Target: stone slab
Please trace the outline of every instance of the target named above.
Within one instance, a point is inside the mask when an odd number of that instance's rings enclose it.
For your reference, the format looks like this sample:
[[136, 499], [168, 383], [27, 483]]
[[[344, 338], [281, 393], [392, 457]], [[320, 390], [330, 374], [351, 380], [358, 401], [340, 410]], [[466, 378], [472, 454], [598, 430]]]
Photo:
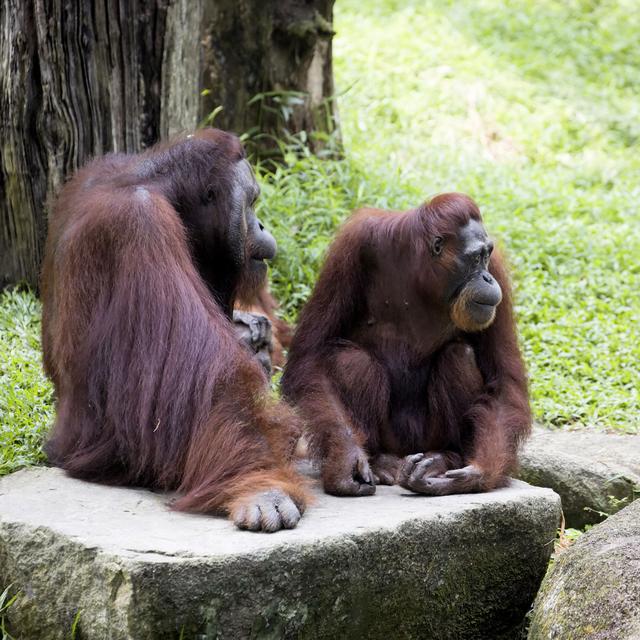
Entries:
[[521, 454], [519, 478], [534, 485], [553, 488], [561, 497], [566, 526], [579, 528], [602, 521], [607, 516], [615, 512], [632, 501], [640, 484], [640, 435], [621, 435], [587, 431], [556, 431], [537, 427]]
[[375, 497], [338, 498], [325, 495], [316, 487], [317, 503], [308, 510], [297, 529], [270, 534], [238, 531], [226, 519], [173, 512], [166, 505], [166, 496], [143, 490], [107, 487], [73, 480], [54, 468], [26, 469], [0, 480], [0, 584], [11, 584], [18, 597], [8, 616], [18, 638], [67, 639], [77, 615], [78, 638], [94, 640], [189, 638], [439, 638], [514, 638], [543, 578], [559, 519], [559, 499], [555, 493], [514, 480], [512, 486], [489, 493], [432, 498], [411, 494], [398, 487], [379, 487]]

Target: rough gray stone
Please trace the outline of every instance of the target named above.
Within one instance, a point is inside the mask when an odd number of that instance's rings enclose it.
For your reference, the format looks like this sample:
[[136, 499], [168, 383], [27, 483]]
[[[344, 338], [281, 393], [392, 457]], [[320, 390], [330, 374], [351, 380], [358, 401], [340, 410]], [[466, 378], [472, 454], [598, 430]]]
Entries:
[[519, 478], [533, 485], [551, 488], [561, 496], [566, 526], [579, 528], [600, 522], [609, 514], [614, 513], [631, 502], [640, 484], [640, 435], [616, 435], [597, 432], [578, 432], [556, 431], [540, 428], [536, 428], [520, 457], [520, 467]]
[[560, 554], [545, 578], [535, 604], [528, 640], [570, 639], [575, 640], [638, 640], [640, 636], [640, 501], [637, 501], [580, 537], [576, 543]]
[[80, 611], [78, 630], [84, 640], [192, 638], [423, 638], [452, 639], [513, 638], [532, 602], [547, 565], [559, 519], [559, 497], [551, 491], [514, 481], [511, 486], [491, 493], [434, 498], [412, 495], [397, 487], [379, 487], [376, 496], [361, 498], [335, 498], [317, 492], [317, 502], [305, 515], [297, 529], [269, 535], [238, 531], [225, 519], [172, 512], [166, 507], [166, 496], [142, 490], [111, 488], [70, 479], [54, 468], [24, 470], [0, 480], [0, 580], [20, 593], [8, 617], [23, 639], [67, 639], [75, 616]]

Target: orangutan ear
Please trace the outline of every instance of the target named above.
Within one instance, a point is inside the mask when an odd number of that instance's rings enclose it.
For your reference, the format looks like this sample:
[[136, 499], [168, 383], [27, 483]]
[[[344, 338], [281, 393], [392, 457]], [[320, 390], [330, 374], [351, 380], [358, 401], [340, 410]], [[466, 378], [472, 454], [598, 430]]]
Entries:
[[432, 240], [431, 247], [431, 252], [433, 256], [439, 256], [442, 252], [444, 245], [444, 240], [442, 236], [437, 236]]

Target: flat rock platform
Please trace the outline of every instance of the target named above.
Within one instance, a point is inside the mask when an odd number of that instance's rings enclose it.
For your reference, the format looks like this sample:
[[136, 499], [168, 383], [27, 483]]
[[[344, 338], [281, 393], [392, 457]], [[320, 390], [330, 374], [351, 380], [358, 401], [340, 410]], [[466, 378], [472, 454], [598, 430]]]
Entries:
[[33, 467], [0, 479], [0, 590], [9, 585], [18, 598], [5, 614], [14, 637], [32, 640], [68, 639], [74, 627], [77, 640], [172, 639], [379, 638], [490, 639], [515, 638], [545, 572], [559, 520], [560, 502], [555, 492], [513, 480], [512, 486], [489, 493], [436, 498], [413, 495], [399, 487], [378, 487], [375, 497], [341, 498], [326, 496], [316, 485], [317, 501], [307, 512], [296, 529], [267, 534], [240, 531], [223, 518], [175, 513], [167, 507], [167, 496], [144, 490], [106, 487], [69, 478], [57, 469]]

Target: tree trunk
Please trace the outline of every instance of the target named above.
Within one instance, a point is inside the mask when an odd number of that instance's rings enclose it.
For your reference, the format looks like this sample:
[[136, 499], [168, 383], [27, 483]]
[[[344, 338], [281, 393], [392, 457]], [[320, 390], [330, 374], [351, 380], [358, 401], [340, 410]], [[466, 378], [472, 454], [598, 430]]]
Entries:
[[[302, 131], [333, 132], [335, 120], [331, 66], [331, 25], [333, 0], [61, 0], [0, 0], [0, 287], [20, 281], [36, 286], [46, 228], [46, 202], [53, 197], [64, 179], [91, 157], [110, 151], [136, 152], [175, 132], [193, 128], [218, 106], [223, 107], [213, 124], [239, 133], [260, 131], [279, 136]], [[320, 133], [309, 140], [313, 150], [321, 149], [324, 139]], [[272, 138], [252, 136], [264, 148]]]
[[1, 0], [0, 17], [0, 286], [21, 281], [36, 285], [46, 229], [45, 205], [66, 177], [91, 157], [109, 151], [135, 152], [155, 142], [161, 136], [196, 124], [198, 116], [199, 41], [197, 35], [201, 22], [202, 3], [198, 1], [107, 0], [103, 2], [59, 0]]
[[204, 88], [200, 112], [202, 119], [215, 113], [214, 125], [239, 133], [249, 133], [248, 139], [263, 157], [277, 151], [275, 140], [304, 132], [302, 139], [316, 152], [326, 149], [328, 137], [338, 132], [332, 69], [332, 25], [334, 0], [217, 0], [206, 3], [203, 26], [203, 67], [201, 84]]

